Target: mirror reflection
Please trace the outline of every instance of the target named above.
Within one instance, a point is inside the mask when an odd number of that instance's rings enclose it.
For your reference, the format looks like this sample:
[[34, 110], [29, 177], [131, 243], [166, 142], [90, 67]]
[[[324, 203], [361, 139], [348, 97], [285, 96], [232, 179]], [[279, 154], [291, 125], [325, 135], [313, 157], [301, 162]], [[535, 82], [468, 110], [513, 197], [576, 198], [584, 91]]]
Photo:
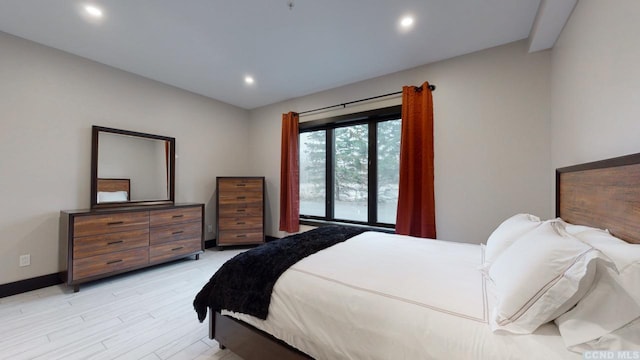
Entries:
[[111, 202], [159, 200], [165, 200], [169, 199], [168, 184], [168, 147], [167, 141], [143, 138], [105, 132], [101, 132], [99, 136], [98, 151], [98, 186], [97, 203]]
[[127, 205], [148, 205], [162, 203], [172, 203], [174, 199], [174, 179], [175, 139], [170, 137], [102, 127], [93, 126], [91, 203], [92, 207], [109, 207]]

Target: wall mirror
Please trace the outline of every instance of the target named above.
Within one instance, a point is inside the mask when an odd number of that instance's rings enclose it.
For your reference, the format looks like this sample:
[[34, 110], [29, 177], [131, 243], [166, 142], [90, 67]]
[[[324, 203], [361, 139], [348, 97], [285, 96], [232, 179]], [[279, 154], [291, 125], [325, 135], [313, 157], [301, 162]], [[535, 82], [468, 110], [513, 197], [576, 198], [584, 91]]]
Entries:
[[166, 204], [174, 202], [175, 174], [175, 138], [163, 136], [97, 126], [92, 126], [91, 207], [92, 208], [145, 205]]

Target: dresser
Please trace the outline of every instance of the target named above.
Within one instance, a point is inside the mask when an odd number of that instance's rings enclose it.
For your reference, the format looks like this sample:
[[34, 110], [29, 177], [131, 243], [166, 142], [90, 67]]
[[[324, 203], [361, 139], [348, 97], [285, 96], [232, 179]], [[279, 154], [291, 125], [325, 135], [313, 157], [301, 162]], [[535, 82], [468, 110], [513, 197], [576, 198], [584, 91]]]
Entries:
[[60, 222], [61, 264], [64, 269], [65, 282], [77, 292], [80, 284], [113, 275], [194, 255], [197, 260], [204, 249], [203, 222], [204, 204], [172, 204], [174, 205], [150, 206], [110, 209], [61, 211]]
[[265, 198], [264, 194], [265, 184], [265, 177], [217, 177], [216, 182], [216, 224], [217, 231], [216, 242], [218, 246], [257, 244], [264, 243], [265, 239], [265, 223], [264, 208]]

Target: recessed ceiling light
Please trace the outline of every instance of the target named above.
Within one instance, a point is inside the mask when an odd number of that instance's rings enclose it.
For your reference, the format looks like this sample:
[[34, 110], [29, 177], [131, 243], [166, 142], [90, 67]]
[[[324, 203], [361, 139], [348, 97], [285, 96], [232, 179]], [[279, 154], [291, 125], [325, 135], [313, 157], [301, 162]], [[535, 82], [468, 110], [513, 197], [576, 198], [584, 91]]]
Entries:
[[245, 76], [244, 80], [246, 84], [251, 85], [255, 83], [255, 81], [253, 77], [251, 76]]
[[411, 27], [414, 23], [414, 18], [410, 16], [406, 16], [402, 18], [400, 22], [401, 27], [407, 29]]
[[97, 18], [101, 18], [103, 15], [103, 11], [99, 8], [97, 6], [91, 5], [86, 5], [85, 7], [85, 11], [90, 15], [93, 17]]

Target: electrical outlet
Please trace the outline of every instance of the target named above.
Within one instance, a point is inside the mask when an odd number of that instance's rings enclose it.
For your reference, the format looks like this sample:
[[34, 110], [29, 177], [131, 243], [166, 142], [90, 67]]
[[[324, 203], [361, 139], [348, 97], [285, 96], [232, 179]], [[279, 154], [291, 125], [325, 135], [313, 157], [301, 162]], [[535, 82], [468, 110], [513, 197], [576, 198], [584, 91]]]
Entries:
[[213, 228], [211, 224], [209, 224], [207, 230], [208, 228], [208, 232], [211, 233], [213, 232]]
[[19, 260], [19, 265], [20, 267], [29, 266], [30, 264], [30, 254], [26, 254], [24, 255], [20, 255]]

